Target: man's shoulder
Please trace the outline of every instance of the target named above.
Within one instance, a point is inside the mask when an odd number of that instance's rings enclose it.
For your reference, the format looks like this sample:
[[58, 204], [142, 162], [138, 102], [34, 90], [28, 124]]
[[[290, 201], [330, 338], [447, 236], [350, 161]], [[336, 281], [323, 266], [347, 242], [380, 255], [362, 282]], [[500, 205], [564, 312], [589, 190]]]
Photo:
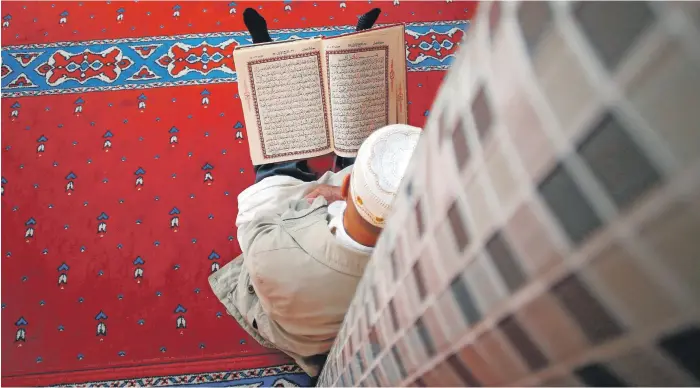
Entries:
[[289, 224], [294, 224], [296, 220], [305, 219], [324, 218], [328, 213], [328, 202], [322, 197], [317, 197], [311, 203], [307, 199], [295, 200], [289, 201], [288, 206], [281, 216], [282, 220]]
[[[322, 198], [309, 203], [305, 200], [294, 201], [290, 201], [289, 205], [276, 221], [276, 225], [271, 228], [266, 228], [264, 240], [258, 240], [256, 248], [252, 254], [257, 255], [288, 249], [289, 250], [299, 249], [306, 250], [305, 243], [306, 239], [300, 238], [307, 234], [316, 235], [316, 245], [320, 242], [324, 233], [329, 233], [327, 228], [328, 220], [328, 214], [327, 203]], [[258, 238], [263, 237], [258, 234]]]
[[364, 267], [369, 258], [369, 254], [364, 252], [358, 252], [339, 243], [329, 229], [328, 224], [330, 220], [327, 201], [319, 197], [311, 203], [302, 200], [297, 203], [290, 203], [289, 207], [277, 220], [274, 226], [266, 228], [264, 236], [258, 235], [253, 249], [246, 254], [256, 264], [250, 264], [261, 272], [268, 272], [278, 273], [282, 271], [303, 268], [310, 271], [314, 268], [322, 272], [326, 270], [354, 277], [361, 276]]

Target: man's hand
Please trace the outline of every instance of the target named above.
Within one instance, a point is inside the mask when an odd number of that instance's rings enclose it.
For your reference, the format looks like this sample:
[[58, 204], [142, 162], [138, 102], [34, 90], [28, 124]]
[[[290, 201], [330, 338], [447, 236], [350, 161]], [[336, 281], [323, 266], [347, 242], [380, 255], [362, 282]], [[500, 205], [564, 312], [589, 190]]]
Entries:
[[308, 202], [312, 202], [316, 197], [320, 196], [324, 197], [329, 204], [339, 200], [343, 200], [341, 193], [341, 187], [337, 186], [333, 186], [325, 184], [321, 184], [316, 187], [308, 194], [305, 197]]

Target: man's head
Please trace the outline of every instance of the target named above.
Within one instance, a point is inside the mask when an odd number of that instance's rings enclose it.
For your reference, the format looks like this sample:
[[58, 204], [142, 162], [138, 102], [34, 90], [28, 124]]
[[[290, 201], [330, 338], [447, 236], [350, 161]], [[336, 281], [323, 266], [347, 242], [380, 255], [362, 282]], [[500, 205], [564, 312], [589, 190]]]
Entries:
[[384, 127], [376, 131], [365, 140], [360, 148], [350, 176], [346, 177], [341, 187], [342, 195], [347, 204], [343, 222], [347, 233], [360, 244], [374, 246], [389, 214], [399, 186], [421, 133], [422, 129], [402, 124], [397, 124]]

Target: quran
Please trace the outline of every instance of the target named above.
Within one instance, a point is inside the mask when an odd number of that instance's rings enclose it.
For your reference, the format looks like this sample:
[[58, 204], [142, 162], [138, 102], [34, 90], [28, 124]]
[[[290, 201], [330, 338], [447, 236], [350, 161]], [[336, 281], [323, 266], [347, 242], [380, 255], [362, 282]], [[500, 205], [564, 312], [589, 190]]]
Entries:
[[256, 44], [236, 47], [233, 54], [238, 77], [239, 94], [243, 111], [253, 165], [315, 157], [333, 152], [342, 157], [354, 157], [363, 141], [375, 130], [387, 125], [407, 122], [405, 38], [403, 25], [393, 25], [339, 36]]

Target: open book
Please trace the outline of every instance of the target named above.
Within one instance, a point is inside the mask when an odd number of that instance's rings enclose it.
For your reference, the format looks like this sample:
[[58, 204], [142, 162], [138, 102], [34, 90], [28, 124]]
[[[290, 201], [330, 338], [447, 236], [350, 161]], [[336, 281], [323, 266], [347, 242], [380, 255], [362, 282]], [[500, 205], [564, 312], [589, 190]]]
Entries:
[[394, 25], [333, 37], [258, 44], [236, 47], [234, 57], [252, 161], [253, 165], [319, 156], [332, 152], [345, 157], [355, 156], [362, 142], [375, 130], [389, 124], [407, 122], [405, 41], [403, 25]]

